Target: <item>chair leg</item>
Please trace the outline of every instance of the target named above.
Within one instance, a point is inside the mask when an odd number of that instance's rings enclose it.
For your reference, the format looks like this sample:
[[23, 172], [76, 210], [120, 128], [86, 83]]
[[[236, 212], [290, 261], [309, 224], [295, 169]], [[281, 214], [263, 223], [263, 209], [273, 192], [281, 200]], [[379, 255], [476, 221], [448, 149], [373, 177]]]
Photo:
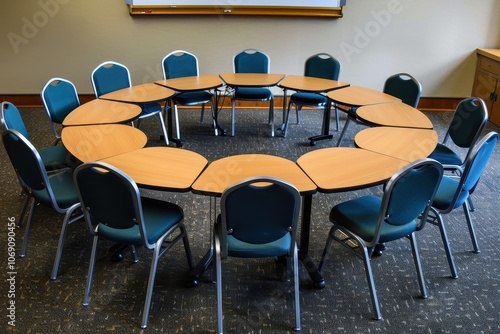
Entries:
[[274, 99], [272, 99], [270, 100], [269, 117], [269, 122], [271, 125], [271, 137], [273, 137], [275, 136], [274, 121]]
[[30, 235], [33, 219], [35, 212], [35, 211], [38, 204], [34, 199], [30, 202], [32, 202], [30, 212], [28, 216], [28, 221], [25, 228], [25, 233], [21, 250], [20, 257], [25, 257], [27, 249], [28, 241]]
[[80, 205], [72, 207], [67, 211], [63, 220], [62, 226], [60, 234], [55, 258], [51, 275], [51, 280], [56, 280], [57, 278], [58, 270], [63, 250], [66, 237], [67, 230], [69, 225], [70, 225], [74, 222], [82, 217], [82, 214], [76, 217], [72, 217], [76, 209], [80, 209]]
[[286, 137], [287, 133], [288, 126], [289, 122], [289, 116], [291, 105], [291, 103], [293, 102], [289, 101], [287, 110], [286, 115], [284, 122], [283, 137]]
[[452, 278], [458, 278], [457, 270], [454, 261], [446, 231], [445, 225], [441, 215], [438, 211], [431, 206], [431, 211], [436, 218], [430, 221], [433, 225], [438, 225], [443, 243], [448, 262], [450, 269]]
[[180, 130], [179, 121], [178, 112], [178, 108], [177, 104], [174, 104], [174, 116], [176, 131], [176, 138], [180, 140]]
[[300, 112], [301, 108], [299, 108], [299, 107], [296, 103], [295, 107], [296, 111], [296, 124], [300, 124]]
[[165, 143], [167, 145], [169, 145], [168, 133], [167, 133], [164, 120], [162, 114], [163, 113], [157, 113], [157, 116], [160, 123], [161, 130], [163, 134]]
[[342, 130], [339, 138], [337, 143], [337, 147], [340, 147], [342, 142], [342, 140], [346, 132], [348, 127], [351, 120], [350, 117], [348, 117], [344, 126]]
[[466, 219], [470, 235], [474, 250], [475, 253], [479, 253], [480, 251], [473, 224], [472, 219], [470, 212], [469, 202], [465, 201], [462, 206]]
[[201, 108], [200, 123], [203, 123], [204, 122], [204, 118], [205, 104], [202, 104]]
[[422, 298], [427, 298], [427, 291], [422, 267], [416, 238], [415, 233], [411, 233], [408, 238], [410, 239], [412, 252], [416, 269]]
[[22, 209], [21, 210], [20, 215], [17, 226], [18, 228], [22, 227], [22, 223], [24, 219], [24, 217], [28, 208], [30, 201], [31, 198], [27, 195], [23, 193], [24, 194], [21, 194], [25, 196], [25, 200], [24, 200]]
[[235, 129], [235, 101], [233, 98], [232, 102], [232, 106], [231, 121], [231, 136], [234, 137]]
[[339, 131], [339, 112], [338, 108], [336, 104], [334, 104], [335, 115], [336, 121], [336, 131]]
[[160, 258], [161, 246], [163, 242], [163, 238], [157, 241], [157, 242], [153, 250], [153, 256], [151, 264], [146, 294], [144, 305], [143, 314], [141, 325], [141, 328], [146, 328], [147, 326], [152, 297], [157, 267], [159, 258]]
[[95, 263], [96, 259], [96, 252], [98, 241], [98, 237], [96, 234], [93, 239], [93, 243], [92, 247], [91, 256], [89, 263], [89, 267], [87, 277], [86, 285], [83, 300], [83, 306], [88, 306], [89, 304], [90, 294]]
[[220, 241], [218, 236], [216, 232], [214, 234], [215, 260], [216, 272], [216, 291], [217, 297], [216, 295], [217, 305], [217, 333], [222, 334], [223, 332], [223, 324], [222, 301], [222, 279], [221, 256], [221, 252]]
[[371, 265], [371, 261], [366, 247], [363, 243], [363, 252], [362, 256], [365, 267], [366, 276], [368, 283], [372, 301], [372, 305], [374, 310], [374, 320], [381, 320], [382, 318], [376, 290], [375, 283], [373, 275]]
[[301, 320], [300, 303], [299, 282], [299, 278], [298, 271], [299, 273], [298, 252], [297, 245], [295, 242], [294, 249], [293, 260], [294, 282], [295, 312], [295, 329], [296, 331], [300, 331], [301, 327]]

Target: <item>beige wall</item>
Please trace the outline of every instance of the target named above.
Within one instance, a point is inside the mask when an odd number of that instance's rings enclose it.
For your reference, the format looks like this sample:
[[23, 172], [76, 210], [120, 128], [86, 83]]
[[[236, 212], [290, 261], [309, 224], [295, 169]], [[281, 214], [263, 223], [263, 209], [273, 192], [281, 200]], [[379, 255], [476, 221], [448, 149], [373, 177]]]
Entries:
[[309, 55], [319, 52], [328, 52], [343, 62], [340, 80], [381, 90], [385, 77], [397, 72], [409, 72], [421, 80], [425, 97], [461, 97], [470, 96], [476, 58], [473, 51], [478, 47], [500, 48], [500, 0], [348, 0], [342, 19], [272, 17], [166, 16], [130, 17], [124, 0], [25, 0], [20, 1], [3, 1], [0, 12], [0, 63], [1, 69], [0, 94], [38, 94], [47, 80], [57, 75], [73, 81], [80, 93], [92, 93], [89, 76], [93, 68], [106, 59], [121, 62], [130, 68], [133, 82], [137, 84], [161, 78], [160, 60], [169, 52], [176, 49], [184, 49], [194, 53], [199, 57], [201, 74], [232, 71], [231, 61], [234, 53], [248, 47], [258, 48], [271, 56], [271, 71], [292, 74], [302, 74], [304, 61]]

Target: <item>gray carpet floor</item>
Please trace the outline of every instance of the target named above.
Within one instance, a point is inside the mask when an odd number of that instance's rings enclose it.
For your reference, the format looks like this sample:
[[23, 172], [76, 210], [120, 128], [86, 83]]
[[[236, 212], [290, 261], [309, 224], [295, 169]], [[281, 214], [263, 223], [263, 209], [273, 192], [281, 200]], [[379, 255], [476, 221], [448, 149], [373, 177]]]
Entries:
[[[140, 325], [151, 256], [146, 249], [138, 248], [140, 262], [134, 265], [128, 252], [120, 263], [111, 261], [108, 243], [102, 241], [93, 284], [90, 305], [83, 308], [82, 301], [90, 251], [91, 239], [84, 223], [77, 222], [70, 227], [60, 268], [59, 278], [54, 282], [49, 279], [63, 217], [44, 207], [38, 208], [26, 258], [15, 257], [15, 281], [5, 284], [8, 277], [6, 246], [8, 234], [7, 225], [10, 217], [18, 218], [23, 200], [18, 182], [2, 145], [0, 149], [1, 181], [1, 214], [0, 241], [3, 251], [1, 308], [2, 328], [8, 332], [29, 333], [148, 333], [212, 333], [216, 331], [216, 315], [215, 286], [211, 281], [211, 271], [206, 272], [198, 287], [188, 289], [185, 285], [188, 269], [181, 244], [176, 245], [162, 260], [158, 269], [148, 327], [142, 331]], [[475, 211], [472, 215], [476, 225], [481, 253], [474, 254], [462, 210], [458, 209], [445, 216], [448, 233], [459, 274], [459, 279], [451, 279], [438, 228], [429, 224], [417, 235], [429, 294], [427, 299], [421, 299], [408, 240], [390, 243], [381, 257], [373, 258], [372, 265], [384, 320], [372, 320], [371, 302], [362, 262], [339, 245], [334, 244], [324, 272], [326, 287], [320, 290], [314, 288], [304, 267], [300, 271], [302, 333], [500, 333], [500, 246], [499, 209], [500, 147], [497, 147], [474, 195]], [[228, 259], [223, 264], [224, 289], [223, 294], [226, 333], [293, 333], [293, 286], [277, 279], [277, 266], [273, 259], [248, 260]], [[271, 138], [266, 110], [237, 110], [236, 137], [215, 137], [209, 121], [199, 124], [199, 110], [183, 109], [181, 113], [181, 135], [185, 142], [183, 149], [196, 151], [211, 161], [230, 155], [245, 153], [262, 153], [273, 154], [295, 160], [306, 152], [335, 145], [339, 134], [332, 125], [333, 140], [318, 142], [316, 146], [310, 146], [307, 137], [320, 133], [322, 112], [306, 110], [302, 112], [301, 124], [297, 125], [292, 118], [287, 138]], [[182, 206], [195, 260], [199, 260], [208, 248], [211, 240], [211, 224], [209, 220], [209, 198], [191, 193], [172, 193], [144, 190], [144, 195], [172, 201]], [[328, 215], [332, 205], [363, 194], [381, 194], [380, 186], [351, 192], [332, 194], [314, 194], [313, 199], [310, 253], [315, 261], [319, 261], [330, 226]], [[42, 108], [22, 108], [21, 112], [36, 148], [51, 145], [53, 140], [46, 114]], [[426, 112], [442, 139], [453, 114], [444, 112]], [[142, 128], [149, 138], [148, 146], [162, 145], [155, 119], [145, 119]], [[353, 124], [344, 139], [343, 146], [352, 146], [354, 134], [364, 127]], [[229, 110], [220, 112], [220, 124], [230, 131]], [[15, 301], [15, 327], [8, 324], [9, 303]], [[24, 227], [15, 230], [15, 243], [18, 253], [23, 239]], [[486, 131], [499, 131], [498, 127], [488, 123]], [[277, 124], [281, 119], [281, 109], [276, 111]], [[346, 118], [341, 114], [341, 126]]]

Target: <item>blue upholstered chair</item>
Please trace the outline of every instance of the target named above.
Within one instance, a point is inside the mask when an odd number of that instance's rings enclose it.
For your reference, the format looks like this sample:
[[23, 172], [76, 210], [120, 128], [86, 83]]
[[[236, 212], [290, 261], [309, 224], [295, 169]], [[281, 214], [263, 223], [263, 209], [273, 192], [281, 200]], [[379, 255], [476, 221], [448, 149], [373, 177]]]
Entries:
[[22, 134], [15, 130], [5, 130], [2, 135], [3, 144], [14, 168], [23, 191], [31, 202], [31, 210], [30, 210], [20, 254], [21, 257], [25, 257], [27, 249], [28, 241], [30, 235], [36, 209], [39, 205], [43, 205], [53, 209], [57, 213], [64, 214], [56, 255], [51, 275], [51, 279], [56, 280], [67, 229], [70, 224], [82, 218], [80, 207], [80, 203], [73, 180], [72, 174], [72, 170], [66, 169], [58, 173], [48, 175], [39, 154], [34, 147]]
[[65, 117], [73, 110], [80, 106], [80, 102], [76, 88], [73, 83], [65, 79], [56, 77], [51, 79], [46, 83], [41, 92], [41, 97], [51, 125], [52, 130], [56, 139], [56, 143], [60, 141], [61, 137], [55, 125], [61, 125]]
[[[162, 61], [163, 77], [165, 79], [171, 79], [199, 75], [199, 66], [197, 57], [192, 53], [182, 50], [175, 50], [164, 57]], [[200, 122], [202, 123], [204, 119], [204, 114], [205, 104], [210, 104], [214, 129], [216, 132], [215, 115], [215, 111], [213, 103], [213, 94], [204, 90], [200, 91], [178, 92], [171, 99], [174, 106], [174, 116], [176, 127], [176, 131], [177, 139], [180, 139], [180, 131], [178, 113], [178, 105], [184, 105], [188, 106], [201, 105], [201, 111]]]
[[421, 95], [422, 91], [422, 87], [419, 81], [414, 77], [407, 73], [397, 73], [387, 78], [384, 84], [383, 92], [401, 99], [402, 102], [415, 108], [417, 108]]
[[[43, 165], [47, 173], [52, 173], [69, 168], [75, 168], [80, 162], [62, 145], [55, 145], [41, 148], [37, 150]], [[23, 137], [30, 141], [30, 137], [28, 131], [17, 107], [9, 102], [1, 102], [1, 121], [3, 130], [7, 130], [9, 129], [18, 131]], [[30, 197], [26, 196], [18, 222], [18, 226], [21, 226], [29, 204]]]
[[214, 228], [214, 234], [217, 294], [217, 316], [218, 328], [217, 333], [223, 333], [222, 294], [222, 260], [228, 257], [250, 258], [283, 257], [287, 258], [287, 274], [293, 258], [293, 264], [295, 299], [295, 330], [300, 330], [300, 309], [298, 271], [298, 253], [296, 239], [301, 201], [300, 193], [293, 185], [272, 177], [254, 177], [239, 182], [228, 187], [221, 196], [221, 213]]
[[[330, 55], [325, 53], [318, 53], [305, 60], [304, 75], [306, 76], [332, 80], [338, 80], [341, 68], [341, 64], [337, 59]], [[300, 123], [299, 113], [303, 106], [325, 109], [327, 107], [328, 99], [324, 94], [308, 92], [296, 92], [290, 96], [285, 121], [285, 127], [283, 133], [286, 136], [288, 125], [291, 106], [294, 105], [296, 110], [296, 116], [297, 124]], [[339, 119], [337, 107], [335, 105], [336, 125], [337, 131], [339, 128]]]
[[[435, 150], [431, 153], [430, 157], [438, 161], [443, 164], [445, 170], [451, 170], [461, 172], [465, 163], [470, 155], [471, 151], [475, 144], [479, 139], [482, 132], [488, 121], [488, 110], [482, 98], [472, 97], [462, 100], [456, 107], [453, 117], [444, 137], [443, 141], [436, 146]], [[459, 153], [463, 148], [467, 151], [465, 155]]]
[[[92, 72], [91, 77], [91, 81], [96, 98], [98, 98], [102, 95], [118, 90], [132, 86], [129, 69], [125, 65], [112, 61], [106, 61], [97, 66]], [[138, 127], [140, 127], [141, 119], [152, 116], [156, 116], [158, 119], [165, 143], [169, 145], [168, 137], [162, 113], [163, 108], [158, 102], [153, 102], [149, 103], [140, 104], [142, 110], [138, 120]]]
[[335, 205], [330, 213], [330, 220], [333, 225], [330, 230], [319, 267], [320, 272], [323, 269], [331, 243], [334, 239], [363, 260], [370, 291], [374, 313], [374, 318], [378, 320], [382, 318], [371, 266], [371, 258], [376, 244], [389, 242], [404, 238], [409, 238], [417, 272], [422, 298], [427, 298], [427, 292], [424, 277], [420, 261], [415, 232], [419, 231], [424, 227], [429, 209], [443, 174], [442, 166], [433, 159], [422, 159], [408, 165], [394, 175], [385, 186], [382, 198], [371, 196], [363, 196]]
[[[461, 173], [460, 178], [445, 175], [440, 184], [433, 202], [432, 203], [431, 211], [428, 217], [428, 221], [439, 226], [445, 246], [449, 244], [443, 219], [443, 215], [449, 213], [457, 208], [462, 207], [464, 212], [474, 250], [477, 254], [480, 251], [474, 229], [468, 199], [474, 191], [485, 168], [488, 161], [491, 156], [498, 141], [499, 134], [495, 132], [490, 132], [474, 145], [469, 154]], [[449, 247], [445, 247], [451, 272], [453, 277], [458, 277], [452, 254]]]
[[93, 244], [83, 302], [84, 307], [89, 304], [91, 286], [97, 253], [97, 247], [100, 239], [131, 245], [134, 252], [134, 258], [137, 262], [135, 254], [135, 247], [142, 246], [153, 252], [141, 324], [142, 329], [147, 327], [148, 319], [156, 273], [160, 257], [179, 241], [183, 241], [189, 269], [194, 268], [186, 229], [183, 223], [184, 214], [182, 208], [172, 203], [146, 197], [142, 197], [136, 184], [128, 175], [108, 164], [96, 162], [83, 164], [75, 170], [74, 181], [77, 188], [85, 219], [93, 236]]
[[[258, 50], [249, 48], [241, 51], [233, 56], [233, 69], [234, 73], [269, 73], [270, 69], [270, 59], [268, 55]], [[231, 136], [234, 136], [235, 120], [235, 106], [237, 100], [264, 101], [270, 101], [268, 122], [272, 124], [274, 117], [274, 96], [270, 89], [266, 87], [236, 87], [233, 93], [232, 100], [231, 132]], [[274, 129], [272, 129], [273, 133], [274, 135]]]

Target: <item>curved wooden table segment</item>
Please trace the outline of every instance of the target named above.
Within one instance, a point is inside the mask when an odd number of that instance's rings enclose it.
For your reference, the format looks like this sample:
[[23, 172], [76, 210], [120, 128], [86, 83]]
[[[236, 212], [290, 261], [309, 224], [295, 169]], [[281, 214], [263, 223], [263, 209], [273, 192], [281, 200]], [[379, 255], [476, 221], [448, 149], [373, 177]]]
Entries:
[[105, 94], [102, 95], [98, 98], [102, 99], [123, 102], [139, 104], [145, 103], [162, 101], [168, 99], [176, 93], [173, 90], [153, 83], [143, 83], [145, 84], [135, 85], [131, 87], [122, 89]]
[[363, 149], [368, 150], [393, 157], [410, 162], [429, 156], [435, 148], [438, 142], [438, 136], [436, 130], [392, 127], [375, 127], [365, 129], [357, 133], [354, 139], [355, 145]]
[[417, 109], [404, 103], [388, 103], [386, 104], [379, 104], [362, 106], [357, 109], [356, 113], [359, 118], [368, 123], [379, 126], [405, 127], [412, 128], [433, 129], [433, 125], [427, 116]]
[[383, 183], [391, 177], [399, 170], [409, 163], [406, 161], [363, 149], [348, 147], [334, 147], [315, 150], [301, 156], [296, 162], [312, 180], [317, 186], [319, 191], [323, 193], [329, 193], [354, 190], [364, 188]]
[[83, 104], [78, 107], [65, 117], [62, 124], [64, 126], [89, 125], [120, 123], [125, 123], [135, 119], [141, 114], [141, 107], [135, 104], [123, 103], [114, 101], [95, 99]]
[[298, 91], [304, 91], [308, 92], [321, 93], [336, 89], [343, 88], [349, 86], [349, 83], [326, 79], [321, 78], [311, 77], [300, 75], [287, 75], [283, 80], [279, 82], [278, 86], [284, 89], [288, 89]]
[[194, 183], [191, 190], [195, 193], [212, 196], [220, 196], [227, 187], [236, 182], [255, 176], [273, 176], [284, 180], [294, 185], [299, 190], [301, 194], [311, 194], [316, 192], [316, 186], [303, 171], [299, 168], [295, 162], [281, 157], [264, 154], [244, 154], [226, 157], [215, 161], [210, 164]]
[[167, 147], [147, 147], [117, 155], [101, 160], [118, 168], [126, 173], [138, 184], [144, 187], [162, 190], [180, 192], [186, 192], [191, 190], [191, 186], [196, 179], [207, 165], [208, 161], [205, 157], [195, 152], [179, 148]]
[[223, 73], [219, 75], [224, 82], [226, 84], [233, 87], [269, 87], [277, 85], [285, 76], [285, 74], [279, 74], [257, 73]]
[[358, 107], [368, 105], [386, 103], [400, 102], [400, 99], [388, 94], [384, 93], [380, 91], [360, 86], [351, 86], [340, 89], [331, 91], [326, 94], [331, 100], [340, 104], [346, 105], [350, 107]]
[[112, 156], [141, 148], [145, 146], [147, 142], [147, 138], [145, 134], [138, 129], [128, 125], [116, 124], [108, 124], [104, 125], [92, 125], [64, 127], [61, 134], [62, 142], [69, 152], [82, 162], [87, 162], [99, 160]]
[[216, 75], [202, 75], [198, 76], [193, 76], [170, 79], [159, 80], [154, 82], [155, 84], [169, 88], [178, 91], [185, 92], [189, 91], [208, 90], [220, 87], [224, 84], [223, 83], [220, 77]]

